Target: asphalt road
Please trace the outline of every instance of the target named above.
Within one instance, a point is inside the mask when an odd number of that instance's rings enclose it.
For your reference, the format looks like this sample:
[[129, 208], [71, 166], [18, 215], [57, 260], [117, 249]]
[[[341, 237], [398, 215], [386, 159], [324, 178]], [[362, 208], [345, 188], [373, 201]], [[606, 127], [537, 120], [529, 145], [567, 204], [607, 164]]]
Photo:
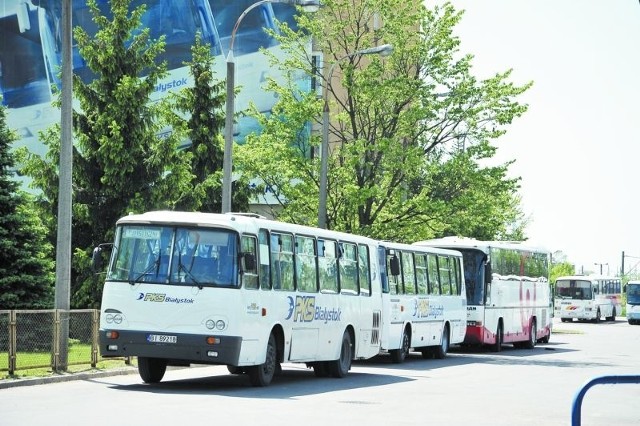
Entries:
[[[584, 384], [596, 377], [612, 375], [640, 375], [640, 326], [631, 326], [621, 317], [614, 323], [555, 323], [551, 341], [532, 350], [514, 349], [508, 344], [500, 353], [454, 349], [445, 360], [423, 360], [417, 352], [401, 365], [392, 364], [388, 356], [380, 356], [372, 360], [355, 363], [345, 379], [316, 378], [311, 370], [297, 364], [283, 364], [283, 372], [268, 388], [252, 388], [247, 377], [228, 374], [225, 366], [211, 366], [169, 370], [160, 384], [145, 385], [137, 374], [120, 375], [84, 375], [75, 380], [54, 383], [40, 381], [31, 386], [6, 386], [0, 389], [0, 425], [173, 425], [202, 424], [215, 425], [298, 424], [306, 426], [319, 425], [570, 425], [572, 408], [576, 394]], [[595, 385], [585, 395], [580, 411], [583, 425], [623, 426], [640, 424], [640, 384]]]

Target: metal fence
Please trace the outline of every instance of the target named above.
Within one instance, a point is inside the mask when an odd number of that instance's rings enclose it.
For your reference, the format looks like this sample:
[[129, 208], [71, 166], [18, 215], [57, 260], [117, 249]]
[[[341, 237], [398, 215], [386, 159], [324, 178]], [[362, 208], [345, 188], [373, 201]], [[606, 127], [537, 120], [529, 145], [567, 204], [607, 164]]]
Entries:
[[54, 371], [64, 371], [68, 365], [80, 365], [85, 364], [95, 368], [101, 359], [98, 348], [99, 311], [91, 309], [77, 310], [59, 310], [0, 310], [0, 372], [7, 372], [12, 375], [17, 370], [44, 368], [50, 368]]

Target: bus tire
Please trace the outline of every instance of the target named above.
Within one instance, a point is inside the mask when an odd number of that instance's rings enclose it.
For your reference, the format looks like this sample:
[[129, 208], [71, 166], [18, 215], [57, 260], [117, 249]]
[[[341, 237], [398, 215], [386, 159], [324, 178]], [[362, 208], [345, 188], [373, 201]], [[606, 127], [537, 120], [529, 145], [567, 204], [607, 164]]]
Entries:
[[545, 344], [549, 343], [551, 335], [551, 330], [550, 327], [544, 337], [539, 340], [539, 342]]
[[599, 308], [597, 310], [596, 316], [594, 320], [595, 323], [600, 323], [601, 319], [601, 312]]
[[161, 381], [166, 371], [167, 363], [165, 359], [142, 357], [138, 357], [138, 368], [139, 374], [142, 379], [146, 383], [157, 383]]
[[342, 339], [340, 355], [339, 359], [333, 361], [329, 361], [329, 370], [332, 377], [337, 378], [342, 378], [346, 376], [351, 367], [352, 357], [352, 346], [351, 337], [348, 331], [346, 329]]
[[537, 341], [537, 326], [535, 318], [532, 318], [529, 333], [529, 338], [525, 343], [524, 341], [523, 347], [527, 349], [531, 349], [535, 348]]
[[405, 360], [409, 353], [410, 347], [410, 336], [405, 328], [402, 335], [401, 346], [399, 349], [395, 349], [390, 351], [391, 358], [393, 363], [401, 363]]
[[324, 361], [318, 361], [320, 362], [315, 362], [311, 365], [314, 371], [315, 376], [319, 378], [325, 378], [330, 376], [330, 374], [328, 362]]
[[243, 367], [234, 366], [232, 365], [227, 365], [227, 369], [230, 374], [238, 375], [246, 373]]
[[497, 328], [495, 340], [495, 343], [491, 345], [491, 351], [494, 352], [500, 352], [502, 349], [503, 333], [502, 329], [502, 325], [503, 324], [499, 323]]
[[615, 322], [616, 316], [616, 309], [614, 306], [612, 310], [612, 314], [611, 316], [606, 318], [608, 321], [612, 321]]
[[420, 349], [421, 354], [423, 359], [431, 359], [434, 357], [434, 353], [433, 348], [429, 347], [425, 347]]
[[436, 359], [444, 359], [448, 353], [450, 341], [449, 330], [449, 325], [445, 324], [442, 335], [441, 344], [434, 348], [433, 354]]
[[276, 340], [273, 334], [270, 334], [267, 346], [265, 362], [263, 364], [252, 366], [247, 368], [247, 372], [249, 376], [250, 382], [254, 387], [264, 387], [270, 384], [275, 374], [277, 367], [277, 355]]

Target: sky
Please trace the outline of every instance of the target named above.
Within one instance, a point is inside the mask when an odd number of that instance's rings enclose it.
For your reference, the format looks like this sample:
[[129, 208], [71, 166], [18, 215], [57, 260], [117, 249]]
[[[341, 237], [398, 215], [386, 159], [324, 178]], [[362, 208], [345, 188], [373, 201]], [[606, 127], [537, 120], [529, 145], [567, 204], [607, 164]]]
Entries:
[[[506, 134], [497, 140], [497, 159], [502, 162], [516, 160], [510, 168], [510, 177], [521, 177], [522, 209], [530, 221], [525, 232], [531, 244], [544, 246], [552, 252], [561, 251], [569, 262], [575, 264], [577, 273], [619, 274], [624, 251], [624, 270], [640, 272], [640, 181], [635, 172], [640, 170], [640, 2], [636, 0], [450, 0], [454, 7], [465, 12], [453, 34], [461, 39], [461, 52], [474, 55], [472, 73], [481, 79], [513, 68], [511, 81], [520, 85], [533, 80], [533, 87], [518, 100], [529, 105], [529, 110], [509, 126]], [[427, 6], [445, 2], [426, 0]]]

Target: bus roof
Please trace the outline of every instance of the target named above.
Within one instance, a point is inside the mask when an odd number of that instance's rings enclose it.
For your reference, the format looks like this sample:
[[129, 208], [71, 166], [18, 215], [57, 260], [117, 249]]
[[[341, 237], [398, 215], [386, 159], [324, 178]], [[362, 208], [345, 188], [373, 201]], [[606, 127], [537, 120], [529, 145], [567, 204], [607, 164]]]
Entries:
[[415, 244], [410, 244], [398, 243], [387, 241], [380, 241], [379, 245], [387, 249], [391, 249], [412, 251], [416, 252], [419, 251], [426, 252], [434, 254], [453, 255], [453, 256], [462, 257], [462, 255], [459, 251], [455, 250], [447, 249], [431, 246]]
[[480, 250], [488, 254], [491, 248], [497, 248], [522, 251], [546, 253], [550, 253], [548, 249], [539, 246], [529, 245], [525, 242], [513, 241], [483, 241], [472, 238], [464, 237], [456, 237], [452, 236], [438, 239], [433, 239], [415, 242], [414, 245], [423, 245], [437, 247], [441, 247], [449, 249], [460, 249], [471, 248]]
[[580, 275], [579, 274], [575, 275], [561, 276], [556, 278], [556, 281], [561, 280], [587, 280], [591, 281], [596, 280], [619, 280], [619, 277], [600, 275], [596, 274], [584, 275]]
[[230, 229], [240, 232], [250, 232], [255, 233], [259, 228], [306, 235], [315, 235], [326, 238], [376, 244], [377, 241], [368, 237], [342, 232], [272, 220], [253, 213], [238, 213], [234, 212], [222, 214], [218, 213], [186, 212], [180, 211], [152, 211], [139, 214], [130, 214], [119, 219], [116, 225], [131, 224], [150, 224], [180, 226], [216, 227]]

